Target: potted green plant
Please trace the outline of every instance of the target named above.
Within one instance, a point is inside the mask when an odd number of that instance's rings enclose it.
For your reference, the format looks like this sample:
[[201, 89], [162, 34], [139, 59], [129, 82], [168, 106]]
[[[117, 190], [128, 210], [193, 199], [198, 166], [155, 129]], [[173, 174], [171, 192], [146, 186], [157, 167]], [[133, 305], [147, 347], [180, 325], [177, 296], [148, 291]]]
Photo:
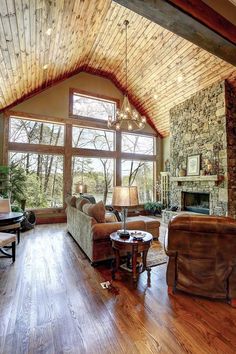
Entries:
[[159, 202], [148, 202], [144, 204], [144, 209], [149, 212], [153, 215], [161, 215], [161, 212], [163, 208], [163, 204], [162, 203], [158, 201]]
[[20, 167], [16, 166], [13, 163], [9, 166], [0, 166], [0, 195], [4, 198], [10, 198], [11, 202], [11, 204], [16, 204], [16, 206], [20, 207], [25, 198], [25, 192], [27, 187], [26, 184], [26, 175], [24, 169]]

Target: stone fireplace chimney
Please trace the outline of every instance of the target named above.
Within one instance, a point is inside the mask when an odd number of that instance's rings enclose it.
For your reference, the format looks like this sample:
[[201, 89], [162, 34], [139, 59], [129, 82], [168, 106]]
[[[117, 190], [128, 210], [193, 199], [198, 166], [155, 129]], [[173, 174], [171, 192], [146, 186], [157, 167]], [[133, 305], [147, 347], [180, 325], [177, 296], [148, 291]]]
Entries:
[[[209, 193], [209, 213], [216, 215], [227, 215], [236, 218], [236, 94], [235, 85], [223, 81], [214, 84], [207, 88], [200, 91], [186, 101], [171, 109], [170, 114], [170, 159], [171, 169], [170, 198], [172, 205], [178, 205], [182, 211], [183, 207], [182, 192], [188, 192]], [[176, 178], [179, 170], [187, 170], [187, 157], [193, 155], [200, 154], [200, 164], [201, 176], [182, 178]], [[209, 166], [211, 167], [209, 176], [205, 176], [209, 171]]]

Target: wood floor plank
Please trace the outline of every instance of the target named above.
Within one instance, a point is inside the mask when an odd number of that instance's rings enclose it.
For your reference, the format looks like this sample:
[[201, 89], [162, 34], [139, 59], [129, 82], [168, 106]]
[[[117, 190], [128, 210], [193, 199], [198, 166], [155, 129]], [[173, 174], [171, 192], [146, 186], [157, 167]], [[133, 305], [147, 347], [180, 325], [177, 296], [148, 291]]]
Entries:
[[152, 268], [150, 282], [146, 273], [141, 274], [136, 287], [132, 282], [132, 279], [121, 273], [113, 284], [116, 292], [101, 289], [100, 282], [111, 279], [111, 271], [109, 263], [100, 265], [96, 268], [92, 267], [84, 254], [66, 231], [65, 224], [41, 225], [22, 235], [21, 242], [17, 248], [17, 257], [14, 265], [9, 259], [0, 259], [0, 354], [34, 353], [47, 354], [114, 354], [191, 353], [195, 354], [236, 353], [236, 311], [224, 302], [213, 301], [180, 293], [168, 297], [165, 279], [166, 265]]

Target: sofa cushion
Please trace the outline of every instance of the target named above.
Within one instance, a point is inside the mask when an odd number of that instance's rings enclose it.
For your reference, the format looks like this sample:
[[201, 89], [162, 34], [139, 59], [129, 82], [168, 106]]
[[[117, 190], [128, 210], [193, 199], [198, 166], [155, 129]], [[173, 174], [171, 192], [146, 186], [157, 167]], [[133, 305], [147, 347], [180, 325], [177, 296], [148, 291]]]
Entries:
[[83, 206], [86, 204], [91, 204], [89, 200], [85, 198], [81, 197], [80, 199], [79, 197], [76, 201], [76, 208], [81, 211], [83, 211]]
[[83, 205], [82, 210], [83, 212], [91, 217], [92, 217], [99, 223], [105, 223], [105, 207], [102, 201], [99, 202], [95, 204], [93, 204], [87, 203]]

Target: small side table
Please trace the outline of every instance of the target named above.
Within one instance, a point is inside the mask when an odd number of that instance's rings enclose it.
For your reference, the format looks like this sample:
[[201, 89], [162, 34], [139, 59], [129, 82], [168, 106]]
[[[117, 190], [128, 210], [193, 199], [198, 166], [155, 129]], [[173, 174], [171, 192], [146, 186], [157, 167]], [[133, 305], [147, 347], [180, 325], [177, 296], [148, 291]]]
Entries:
[[[121, 238], [117, 232], [113, 232], [110, 236], [112, 243], [112, 247], [114, 251], [115, 255], [115, 264], [112, 271], [112, 278], [115, 279], [115, 274], [118, 270], [120, 266], [120, 252], [126, 252], [131, 254], [132, 262], [132, 276], [134, 281], [137, 281], [137, 257], [140, 252], [142, 255], [142, 267], [140, 273], [146, 270], [149, 271], [152, 269], [147, 268], [146, 264], [147, 254], [153, 239], [153, 237], [150, 233], [142, 231], [134, 230], [128, 230], [131, 234], [129, 238]], [[140, 240], [135, 239], [135, 235], [131, 235], [135, 232], [142, 232], [145, 236]]]

